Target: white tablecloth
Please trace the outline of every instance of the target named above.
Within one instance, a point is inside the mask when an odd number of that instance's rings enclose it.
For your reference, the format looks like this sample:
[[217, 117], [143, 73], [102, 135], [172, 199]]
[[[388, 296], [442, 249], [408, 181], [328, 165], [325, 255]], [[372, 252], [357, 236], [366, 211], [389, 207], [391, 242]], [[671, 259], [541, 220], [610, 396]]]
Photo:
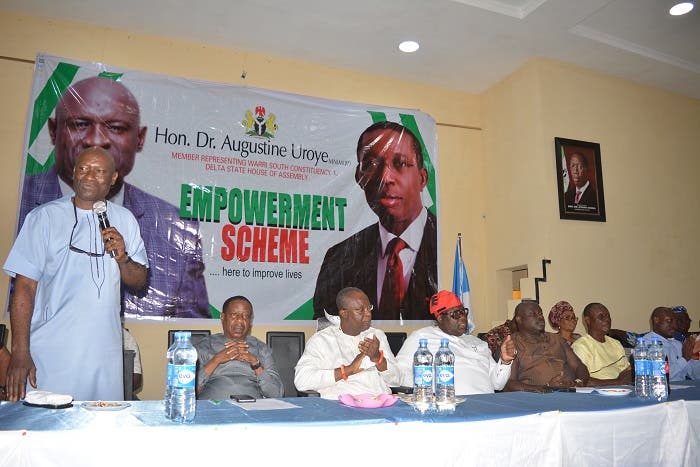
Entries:
[[629, 409], [583, 412], [546, 412], [532, 415], [477, 421], [427, 423], [419, 421], [391, 423], [314, 424], [236, 423], [232, 424], [184, 426], [178, 425], [146, 426], [126, 410], [118, 412], [100, 412], [80, 429], [41, 431], [16, 430], [0, 432], [0, 466], [22, 467], [27, 466], [116, 466], [147, 465], [155, 467], [174, 465], [208, 466], [227, 465], [258, 466], [283, 465], [326, 466], [330, 465], [407, 466], [417, 465], [570, 466], [587, 466], [700, 465], [698, 438], [700, 423], [700, 402], [677, 401]]

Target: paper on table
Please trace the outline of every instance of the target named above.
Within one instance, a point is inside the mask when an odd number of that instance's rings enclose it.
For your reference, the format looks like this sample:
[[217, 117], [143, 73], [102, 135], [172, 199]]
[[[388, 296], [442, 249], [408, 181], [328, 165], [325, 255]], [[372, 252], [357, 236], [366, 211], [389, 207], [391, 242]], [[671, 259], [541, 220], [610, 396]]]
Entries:
[[237, 406], [247, 411], [262, 410], [276, 410], [300, 408], [300, 406], [295, 405], [291, 403], [277, 399], [257, 399], [255, 402], [241, 403], [233, 401], [228, 401], [233, 405]]
[[671, 390], [682, 389], [686, 389], [692, 387], [688, 385], [678, 384], [671, 384], [670, 386]]
[[73, 397], [69, 395], [58, 394], [47, 391], [36, 390], [27, 392], [24, 399], [28, 404], [43, 405], [54, 405], [58, 406], [62, 405], [69, 404], [73, 401]]

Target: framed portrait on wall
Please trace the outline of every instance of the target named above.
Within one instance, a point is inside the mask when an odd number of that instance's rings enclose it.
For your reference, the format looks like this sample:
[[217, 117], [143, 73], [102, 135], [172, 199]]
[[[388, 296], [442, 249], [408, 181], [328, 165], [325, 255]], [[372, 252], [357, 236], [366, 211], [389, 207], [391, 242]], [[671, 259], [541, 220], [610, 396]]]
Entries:
[[580, 220], [602, 222], [606, 221], [600, 147], [597, 143], [555, 137], [555, 157], [557, 169], [557, 178], [560, 219]]

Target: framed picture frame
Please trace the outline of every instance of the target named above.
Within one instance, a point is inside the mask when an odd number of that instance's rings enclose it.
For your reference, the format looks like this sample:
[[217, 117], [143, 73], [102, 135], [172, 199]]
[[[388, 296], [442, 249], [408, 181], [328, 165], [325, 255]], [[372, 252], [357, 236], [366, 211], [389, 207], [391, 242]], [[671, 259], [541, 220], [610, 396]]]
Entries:
[[606, 219], [600, 146], [598, 143], [555, 137], [555, 156], [557, 171], [557, 179], [560, 219], [606, 222]]

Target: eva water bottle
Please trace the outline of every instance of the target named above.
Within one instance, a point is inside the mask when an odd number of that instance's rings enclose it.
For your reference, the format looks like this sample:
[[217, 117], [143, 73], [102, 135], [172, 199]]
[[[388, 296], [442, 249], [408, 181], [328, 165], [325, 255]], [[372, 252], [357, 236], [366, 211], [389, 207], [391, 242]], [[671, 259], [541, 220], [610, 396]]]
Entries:
[[635, 380], [635, 397], [642, 399], [646, 399], [650, 398], [651, 392], [650, 388], [651, 372], [651, 363], [648, 357], [647, 348], [645, 341], [643, 337], [638, 337], [633, 353], [634, 360]]
[[427, 347], [428, 340], [424, 338], [419, 340], [419, 347], [414, 355], [413, 364], [414, 387], [413, 391], [416, 408], [421, 411], [428, 410], [432, 402], [433, 394], [433, 355]]
[[668, 396], [668, 386], [666, 378], [666, 373], [665, 369], [666, 363], [662, 344], [658, 338], [654, 337], [648, 351], [648, 355], [651, 362], [651, 397], [659, 402], [663, 402], [667, 400]]
[[453, 410], [455, 407], [455, 393], [454, 368], [455, 358], [454, 354], [449, 347], [449, 339], [443, 338], [439, 349], [435, 355], [435, 387], [436, 385], [435, 395], [436, 403], [439, 410]]
[[175, 343], [168, 349], [166, 358], [167, 362], [165, 402], [165, 416], [169, 419], [181, 423], [190, 423], [194, 419], [196, 407], [196, 396], [195, 392], [196, 376], [197, 350], [192, 346], [190, 339], [191, 332], [180, 331], [175, 333]]

